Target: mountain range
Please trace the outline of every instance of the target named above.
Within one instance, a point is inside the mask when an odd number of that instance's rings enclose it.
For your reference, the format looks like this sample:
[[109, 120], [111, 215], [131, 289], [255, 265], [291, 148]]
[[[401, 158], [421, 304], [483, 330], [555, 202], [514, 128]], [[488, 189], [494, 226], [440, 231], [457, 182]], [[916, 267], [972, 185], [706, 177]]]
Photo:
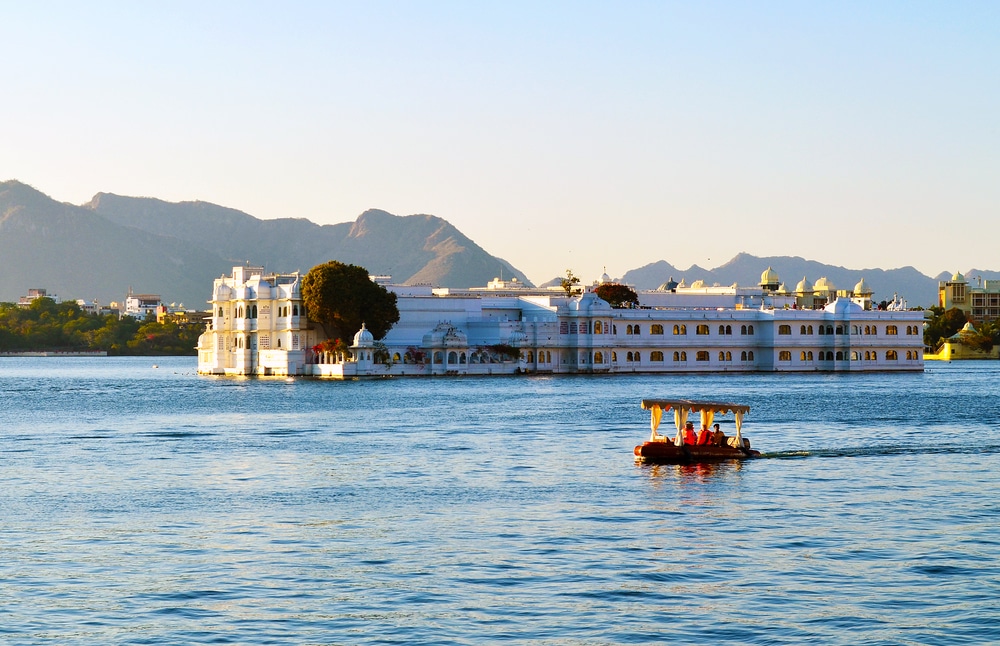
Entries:
[[278, 272], [307, 271], [313, 266], [334, 259], [363, 266], [374, 274], [390, 274], [395, 282], [424, 283], [447, 287], [482, 285], [500, 275], [529, 283], [525, 275], [503, 259], [493, 257], [444, 219], [430, 215], [397, 216], [375, 209], [365, 211], [354, 222], [320, 226], [305, 219], [262, 220], [237, 210], [203, 202], [172, 203], [152, 198], [126, 197], [98, 192], [90, 202], [77, 206], [56, 201], [24, 183], [9, 181], [0, 183], [0, 301], [15, 301], [30, 288], [42, 288], [62, 298], [83, 298], [104, 303], [122, 300], [130, 287], [137, 293], [159, 293], [165, 301], [201, 308], [210, 295], [212, 280], [247, 262]]
[[[201, 308], [210, 294], [212, 279], [229, 274], [233, 266], [247, 262], [281, 272], [304, 271], [331, 258], [363, 266], [374, 274], [389, 274], [398, 283], [424, 283], [453, 288], [481, 286], [500, 275], [532, 285], [525, 275], [500, 257], [493, 256], [445, 220], [432, 215], [397, 216], [374, 208], [363, 213], [355, 221], [325, 226], [295, 217], [264, 221], [237, 210], [201, 201], [173, 203], [153, 198], [127, 197], [98, 192], [90, 202], [80, 205], [62, 203], [19, 181], [0, 182], [0, 301], [15, 301], [30, 288], [43, 288], [63, 298], [83, 298], [104, 303], [123, 299], [127, 291], [160, 294], [165, 301]], [[789, 256], [759, 257], [742, 253], [718, 268], [707, 269], [694, 265], [682, 271], [664, 260], [628, 271], [618, 279], [638, 289], [654, 289], [672, 278], [690, 283], [756, 285], [767, 266], [775, 270], [790, 291], [805, 276], [811, 283], [824, 276], [838, 288], [851, 289], [862, 277], [875, 292], [875, 300], [889, 300], [897, 293], [912, 306], [936, 304], [938, 281], [950, 279], [952, 271], [931, 278], [912, 268], [854, 270]], [[965, 274], [972, 285], [979, 279], [1000, 279], [1000, 272], [970, 268]]]

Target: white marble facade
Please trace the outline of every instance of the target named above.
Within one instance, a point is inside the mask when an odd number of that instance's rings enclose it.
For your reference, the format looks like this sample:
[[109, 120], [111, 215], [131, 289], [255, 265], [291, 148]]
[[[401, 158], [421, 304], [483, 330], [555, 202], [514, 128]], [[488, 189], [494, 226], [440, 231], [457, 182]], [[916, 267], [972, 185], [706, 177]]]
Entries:
[[239, 267], [228, 277], [216, 279], [213, 291], [213, 317], [199, 344], [199, 372], [204, 374], [307, 375], [336, 378], [374, 376], [548, 373], [802, 372], [923, 371], [923, 312], [869, 310], [870, 291], [854, 299], [847, 293], [818, 309], [799, 308], [796, 298], [763, 288], [720, 288], [703, 292], [703, 301], [695, 290], [640, 292], [640, 308], [613, 309], [590, 290], [569, 297], [559, 290], [524, 288], [493, 290], [436, 290], [426, 286], [386, 286], [397, 294], [400, 320], [379, 343], [365, 329], [357, 334], [348, 353], [337, 356], [311, 350], [324, 336], [310, 326], [302, 306], [298, 274], [265, 276], [259, 268]]

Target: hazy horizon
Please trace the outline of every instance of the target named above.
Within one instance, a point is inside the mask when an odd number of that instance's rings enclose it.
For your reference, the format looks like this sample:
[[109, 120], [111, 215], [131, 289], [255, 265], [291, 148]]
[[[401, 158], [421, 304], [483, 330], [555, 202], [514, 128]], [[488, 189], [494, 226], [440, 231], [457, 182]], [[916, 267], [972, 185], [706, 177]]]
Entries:
[[4, 121], [9, 124], [0, 156], [0, 177], [20, 180], [61, 201], [82, 205], [98, 191], [179, 201], [202, 200], [244, 211], [258, 218], [303, 217], [322, 225], [352, 221], [367, 208], [438, 215], [539, 283], [573, 270], [580, 277], [615, 276], [663, 259], [678, 267], [716, 268], [742, 251], [757, 256], [797, 256], [854, 269], [914, 267], [926, 275], [996, 266], [1000, 195], [997, 128], [1000, 6], [988, 3], [633, 3], [622, 6], [559, 3], [483, 6], [458, 3], [296, 3], [273, 7], [223, 3], [152, 6], [99, 2], [83, 5], [14, 4], [4, 13], [8, 29], [0, 51], [13, 64], [5, 78]]

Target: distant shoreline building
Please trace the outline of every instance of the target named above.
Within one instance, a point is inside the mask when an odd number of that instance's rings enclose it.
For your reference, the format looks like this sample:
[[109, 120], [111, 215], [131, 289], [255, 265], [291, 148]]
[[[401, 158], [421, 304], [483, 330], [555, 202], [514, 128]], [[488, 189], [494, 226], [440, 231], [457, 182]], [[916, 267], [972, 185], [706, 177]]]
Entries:
[[970, 287], [968, 281], [960, 272], [956, 272], [949, 281], [939, 281], [939, 306], [946, 310], [956, 308], [965, 313], [967, 317], [980, 322], [991, 321], [1000, 318], [1000, 280], [980, 280], [980, 286]]
[[397, 295], [400, 320], [378, 344], [365, 327], [359, 330], [347, 352], [337, 353], [324, 349], [325, 336], [308, 319], [301, 299], [300, 274], [265, 274], [262, 268], [244, 266], [214, 281], [209, 322], [198, 343], [198, 373], [221, 375], [306, 375], [335, 378], [424, 375], [735, 372], [854, 372], [923, 370], [923, 311], [871, 309], [872, 292], [862, 279], [851, 292], [836, 291], [822, 279], [812, 286], [804, 278], [793, 292], [786, 291], [771, 268], [762, 274], [760, 286], [753, 288], [674, 284], [639, 293], [640, 308], [613, 309], [590, 289], [569, 297], [559, 288], [529, 288], [522, 284], [495, 280], [486, 288], [456, 290], [417, 286], [385, 285]]

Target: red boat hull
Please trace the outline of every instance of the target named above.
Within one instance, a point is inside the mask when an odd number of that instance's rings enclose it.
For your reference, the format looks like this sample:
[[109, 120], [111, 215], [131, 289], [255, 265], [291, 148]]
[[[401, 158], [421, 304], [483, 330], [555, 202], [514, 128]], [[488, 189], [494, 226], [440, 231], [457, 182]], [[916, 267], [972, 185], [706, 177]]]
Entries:
[[741, 449], [725, 446], [685, 445], [679, 447], [670, 442], [646, 442], [634, 448], [636, 459], [643, 462], [667, 464], [682, 464], [731, 460], [741, 460], [760, 456], [760, 452], [752, 449]]

